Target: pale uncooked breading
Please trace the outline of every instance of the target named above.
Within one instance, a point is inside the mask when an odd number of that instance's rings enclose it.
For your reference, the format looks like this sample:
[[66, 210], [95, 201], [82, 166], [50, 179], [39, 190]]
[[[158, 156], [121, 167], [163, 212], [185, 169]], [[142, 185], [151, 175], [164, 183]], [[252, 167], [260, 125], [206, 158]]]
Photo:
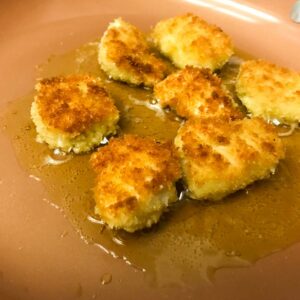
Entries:
[[160, 52], [169, 58], [177, 67], [182, 68], [188, 65], [210, 68], [211, 70], [219, 69], [225, 64], [234, 52], [231, 40], [228, 35], [223, 32], [219, 27], [208, 23], [196, 15], [186, 14], [186, 15], [174, 17], [157, 23], [152, 32], [152, 39], [154, 44]]
[[236, 85], [237, 95], [248, 110], [253, 116], [260, 116], [267, 120], [272, 120], [276, 119], [281, 122], [289, 124], [294, 123], [298, 123], [300, 120], [300, 73], [290, 70], [262, 60], [253, 60], [245, 62], [241, 65]]

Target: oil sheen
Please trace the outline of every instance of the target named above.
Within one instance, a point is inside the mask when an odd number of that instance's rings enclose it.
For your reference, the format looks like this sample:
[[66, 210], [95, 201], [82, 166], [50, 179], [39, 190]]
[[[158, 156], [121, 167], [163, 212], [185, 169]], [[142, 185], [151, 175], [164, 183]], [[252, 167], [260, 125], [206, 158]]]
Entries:
[[[46, 145], [37, 143], [35, 128], [30, 118], [30, 107], [34, 94], [33, 92], [10, 104], [6, 116], [6, 131], [12, 139], [18, 160], [31, 176], [35, 176], [40, 179], [48, 193], [47, 201], [61, 208], [74, 227], [85, 241], [94, 245], [109, 255], [121, 259], [141, 272], [144, 272], [151, 283], [160, 285], [178, 282], [199, 282], [200, 278], [210, 280], [217, 268], [246, 266], [261, 258], [286, 247], [300, 240], [300, 186], [297, 179], [300, 175], [300, 134], [297, 129], [291, 136], [283, 138], [287, 148], [286, 159], [281, 162], [275, 175], [269, 179], [253, 184], [246, 189], [238, 192], [217, 203], [199, 202], [190, 200], [184, 197], [165, 214], [157, 225], [150, 229], [132, 234], [109, 230], [94, 213], [94, 203], [92, 189], [94, 182], [94, 175], [89, 165], [90, 154], [82, 155], [63, 154], [58, 151], [49, 151]], [[86, 73], [101, 77], [121, 112], [120, 131], [154, 137], [160, 140], [173, 139], [181, 121], [170, 112], [162, 111], [153, 98], [152, 91], [129, 86], [125, 84], [112, 81], [102, 73], [97, 62], [97, 43], [90, 43], [65, 54], [51, 57], [47, 62], [38, 68], [38, 77], [48, 77], [76, 73]], [[238, 53], [223, 69], [220, 73], [229, 89], [234, 93], [234, 82], [240, 61], [249, 57], [241, 52]]]

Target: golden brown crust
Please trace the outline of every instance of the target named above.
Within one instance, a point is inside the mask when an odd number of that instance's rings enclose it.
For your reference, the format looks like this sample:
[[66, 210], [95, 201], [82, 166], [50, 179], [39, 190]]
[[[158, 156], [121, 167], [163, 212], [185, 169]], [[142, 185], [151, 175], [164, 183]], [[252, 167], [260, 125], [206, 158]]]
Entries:
[[168, 106], [175, 110], [179, 116], [187, 118], [196, 117], [216, 117], [227, 116], [232, 119], [243, 118], [242, 114], [235, 104], [228, 91], [222, 85], [222, 80], [208, 69], [204, 69], [188, 66], [183, 69], [176, 72], [170, 75], [163, 81], [155, 85], [154, 92], [155, 96], [159, 101], [163, 108]]
[[44, 123], [51, 127], [68, 133], [77, 134], [81, 133], [90, 128], [93, 124], [103, 122], [110, 118], [118, 118], [118, 111], [113, 102], [99, 81], [87, 75], [71, 75], [64, 77], [55, 77], [48, 79], [42, 79], [36, 86], [37, 93], [35, 100], [38, 106], [39, 113]]
[[158, 221], [161, 215], [168, 205], [177, 200], [175, 185], [180, 176], [180, 169], [176, 151], [171, 143], [166, 143], [160, 144], [149, 138], [144, 138], [133, 135], [126, 135], [119, 138], [113, 138], [108, 145], [101, 148], [91, 156], [91, 164], [97, 174], [96, 185], [94, 190], [96, 203], [96, 211], [101, 217], [111, 228], [124, 229], [130, 232], [150, 226]]
[[294, 123], [300, 121], [300, 73], [295, 72], [286, 68], [283, 68], [271, 63], [261, 60], [253, 60], [245, 62], [241, 65], [236, 85], [237, 94], [242, 102], [253, 115], [262, 117], [267, 120], [276, 119], [284, 123]]
[[190, 65], [205, 67], [209, 68], [213, 70], [220, 68], [225, 64], [233, 53], [233, 46], [230, 38], [218, 27], [208, 23], [196, 15], [190, 14], [184, 14], [186, 15], [176, 17], [161, 21], [154, 27], [152, 34], [153, 41], [156, 47], [165, 55], [171, 59], [174, 64], [180, 68]]
[[96, 211], [107, 224], [113, 228], [124, 229], [130, 232], [150, 226], [158, 221], [160, 216], [169, 204], [177, 200], [175, 185], [180, 176], [180, 168], [178, 159], [172, 143], [158, 143], [149, 138], [144, 138], [133, 135], [126, 135], [119, 138], [113, 138], [108, 145], [101, 148], [91, 156], [91, 164], [97, 175], [95, 191]]
[[99, 48], [99, 61], [103, 70], [114, 79], [119, 80], [138, 85], [143, 84], [147, 86], [153, 86], [153, 84], [160, 81], [168, 74], [169, 70], [168, 65], [154, 54], [151, 50], [142, 32], [134, 26], [119, 18], [110, 24], [103, 36]]
[[175, 143], [180, 152], [185, 179], [187, 183], [193, 198], [200, 199], [213, 199], [218, 200], [226, 195], [244, 187], [253, 181], [267, 177], [276, 166], [279, 160], [284, 157], [284, 148], [281, 140], [277, 137], [277, 133], [274, 127], [258, 118], [250, 119], [237, 120], [229, 122], [225, 119], [208, 119], [200, 121], [195, 119], [187, 121], [180, 129], [176, 138]]
[[[160, 143], [156, 142], [150, 138], [140, 137], [133, 135], [126, 135], [119, 138], [112, 138], [108, 146], [101, 148], [91, 156], [91, 163], [98, 176], [102, 177], [101, 186], [107, 185], [103, 181], [110, 180], [110, 178], [102, 178], [104, 174], [109, 170], [111, 176], [115, 176], [113, 170], [117, 173], [127, 182], [142, 192], [151, 192], [159, 190], [162, 184], [163, 186], [171, 184], [179, 178], [180, 174], [176, 153], [173, 148], [173, 146], [170, 142]], [[109, 191], [109, 185], [104, 190], [115, 194], [115, 186]], [[125, 198], [122, 193], [116, 198]], [[149, 182], [144, 180], [148, 177], [152, 179]]]

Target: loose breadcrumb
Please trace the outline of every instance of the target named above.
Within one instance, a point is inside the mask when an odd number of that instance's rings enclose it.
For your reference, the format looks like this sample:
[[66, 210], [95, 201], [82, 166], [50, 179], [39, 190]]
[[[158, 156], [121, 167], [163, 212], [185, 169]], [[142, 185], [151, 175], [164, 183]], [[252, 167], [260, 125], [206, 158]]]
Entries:
[[229, 36], [222, 31], [219, 27], [209, 24], [198, 16], [190, 14], [175, 17], [158, 22], [154, 28], [152, 34], [153, 43], [159, 50], [163, 54], [169, 58], [178, 68], [183, 68], [187, 65], [190, 65], [209, 68], [213, 70], [221, 68], [228, 60], [234, 52], [233, 45]]
[[161, 215], [166, 209], [170, 203], [177, 201], [175, 182], [180, 178], [180, 168], [178, 159], [171, 143], [158, 143], [152, 139], [133, 135], [126, 135], [119, 138], [113, 138], [108, 145], [101, 148], [91, 156], [91, 164], [97, 175], [96, 186], [94, 190], [96, 205], [96, 211], [101, 217], [111, 228], [122, 229], [131, 232], [150, 226], [158, 222]]
[[271, 121], [275, 119], [283, 123], [291, 124], [292, 123], [298, 123], [300, 120], [300, 73], [290, 70], [262, 60], [253, 60], [245, 62], [241, 65], [237, 80], [236, 87], [237, 95], [248, 110], [253, 116], [258, 116], [262, 117], [266, 120]]
[[99, 52], [98, 59], [102, 69], [113, 79], [122, 81], [136, 85], [152, 86], [164, 78], [169, 73], [169, 67], [166, 62], [156, 56], [150, 48], [147, 42], [146, 38], [140, 30], [131, 24], [119, 18], [110, 23], [101, 40], [99, 47]]
[[198, 119], [188, 120], [179, 130], [175, 140], [175, 144], [179, 151], [180, 155], [184, 179], [189, 191], [189, 196], [195, 199], [202, 200], [219, 200], [231, 193], [244, 188], [252, 182], [269, 177], [274, 172], [279, 160], [284, 157], [284, 147], [273, 126], [258, 118], [250, 119], [237, 120], [229, 122], [225, 119], [208, 119], [199, 121]]
[[216, 117], [227, 116], [233, 119], [242, 118], [242, 114], [233, 100], [229, 93], [223, 85], [221, 80], [218, 76], [214, 74], [208, 69], [203, 69], [196, 67], [188, 66], [183, 69], [176, 72], [170, 75], [165, 79], [159, 83], [155, 85], [154, 92], [155, 97], [158, 99], [162, 107], [169, 107], [176, 111], [178, 115], [185, 118], [198, 117]]
[[38, 135], [37, 139], [41, 142], [46, 142], [51, 149], [58, 148], [64, 151], [73, 151], [76, 153], [85, 152], [100, 144], [104, 137], [116, 131], [116, 124], [119, 118], [119, 113], [112, 100], [102, 86], [100, 81], [89, 76], [83, 75], [72, 75], [64, 77], [55, 77], [48, 79], [43, 79], [36, 84], [36, 95], [32, 104], [31, 111], [31, 115], [32, 119], [35, 124]]

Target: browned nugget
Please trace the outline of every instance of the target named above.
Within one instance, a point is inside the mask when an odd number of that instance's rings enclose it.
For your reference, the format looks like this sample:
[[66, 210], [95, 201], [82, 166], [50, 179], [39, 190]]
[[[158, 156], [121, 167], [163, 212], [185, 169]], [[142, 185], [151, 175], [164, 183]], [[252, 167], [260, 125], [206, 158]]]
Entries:
[[242, 114], [233, 100], [229, 93], [223, 85], [221, 79], [216, 75], [212, 73], [209, 69], [205, 69], [189, 66], [170, 75], [166, 79], [155, 85], [154, 92], [155, 96], [159, 101], [162, 107], [169, 107], [176, 111], [178, 115], [185, 118], [198, 117], [216, 117], [227, 116], [231, 118], [231, 119], [242, 118]]
[[243, 63], [240, 67], [236, 85], [237, 95], [253, 116], [260, 116], [267, 120], [273, 120], [275, 119], [281, 122], [291, 124], [300, 122], [300, 73], [276, 65], [262, 60], [251, 60]]
[[208, 23], [196, 15], [190, 14], [186, 14], [184, 15], [171, 18], [158, 22], [154, 28], [152, 34], [153, 43], [159, 50], [163, 54], [169, 58], [177, 67], [182, 68], [189, 65], [208, 68], [213, 70], [221, 68], [229, 59], [234, 52], [233, 49], [233, 45], [229, 36], [222, 31], [219, 27]]
[[37, 129], [39, 141], [47, 143], [50, 148], [59, 148], [65, 151], [84, 152], [89, 150], [100, 143], [104, 136], [115, 132], [116, 124], [119, 118], [119, 113], [112, 100], [109, 96], [99, 80], [89, 76], [83, 75], [72, 75], [64, 77], [55, 77], [48, 79], [43, 79], [37, 83], [36, 88], [37, 93], [33, 102], [31, 110], [31, 115]]
[[99, 46], [99, 52], [98, 59], [102, 69], [113, 79], [118, 80], [137, 85], [153, 86], [156, 83], [163, 79], [169, 73], [169, 67], [164, 61], [156, 56], [150, 48], [143, 33], [136, 27], [120, 18], [119, 18], [110, 23], [110, 24], [102, 37]]
[[179, 162], [171, 143], [157, 143], [153, 139], [141, 137], [133, 135], [126, 135], [119, 138], [113, 138], [108, 145], [101, 148], [91, 156], [91, 164], [97, 175], [95, 191], [96, 211], [101, 217], [111, 228], [122, 229], [131, 232], [150, 226], [158, 221], [163, 211], [165, 211], [169, 204], [177, 200], [175, 182], [180, 178], [180, 171]]
[[188, 188], [190, 197], [200, 200], [217, 200], [221, 199], [227, 195], [245, 187], [254, 181], [263, 179], [268, 177], [274, 172], [279, 160], [284, 157], [284, 147], [273, 125], [268, 124], [259, 118], [230, 121], [221, 118], [219, 119], [203, 119], [200, 123], [198, 119], [188, 120], [179, 130], [175, 140], [175, 144], [180, 154], [184, 179]]

